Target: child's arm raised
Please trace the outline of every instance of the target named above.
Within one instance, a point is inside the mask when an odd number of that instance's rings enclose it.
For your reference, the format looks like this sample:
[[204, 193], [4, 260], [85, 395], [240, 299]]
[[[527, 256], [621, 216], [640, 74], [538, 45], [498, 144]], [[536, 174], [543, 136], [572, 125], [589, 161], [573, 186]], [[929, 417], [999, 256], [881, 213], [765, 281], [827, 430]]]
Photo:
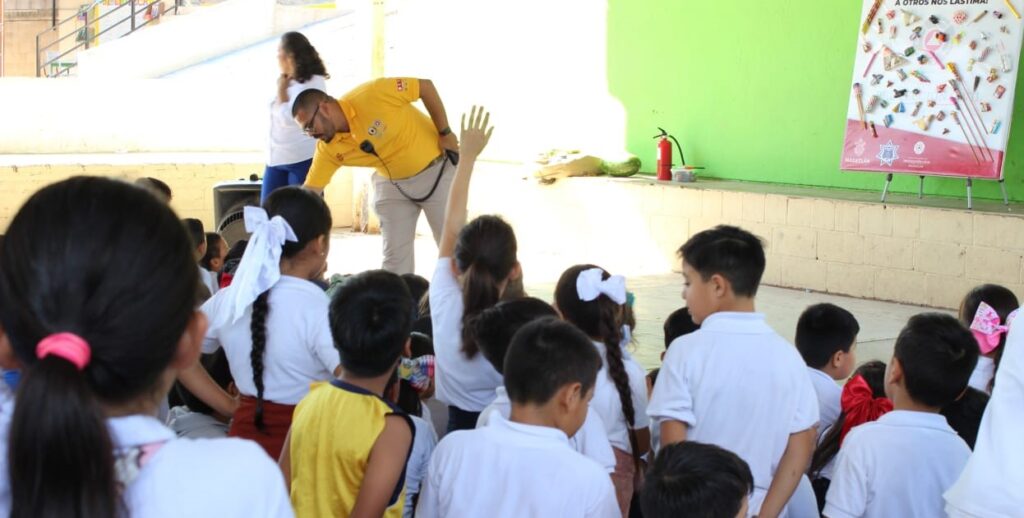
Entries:
[[469, 184], [476, 159], [488, 143], [494, 128], [488, 127], [490, 114], [483, 108], [474, 106], [470, 114], [468, 127], [465, 113], [462, 118], [460, 141], [460, 156], [448, 197], [443, 230], [439, 247], [439, 258], [445, 258], [453, 256], [459, 232], [466, 223]]
[[388, 507], [399, 499], [404, 482], [402, 479], [411, 449], [413, 437], [412, 425], [406, 416], [390, 415], [386, 418], [384, 428], [370, 452], [366, 473], [350, 518], [380, 518]]
[[793, 494], [802, 476], [807, 471], [814, 448], [816, 432], [814, 427], [789, 435], [787, 446], [777, 468], [758, 516], [760, 518], [774, 518], [780, 515], [783, 509]]

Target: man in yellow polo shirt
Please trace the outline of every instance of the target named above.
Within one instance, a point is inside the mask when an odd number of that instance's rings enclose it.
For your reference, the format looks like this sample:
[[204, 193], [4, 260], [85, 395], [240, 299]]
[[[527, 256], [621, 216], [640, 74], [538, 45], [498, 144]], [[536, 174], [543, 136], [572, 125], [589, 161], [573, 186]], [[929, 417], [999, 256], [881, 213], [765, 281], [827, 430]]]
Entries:
[[[414, 272], [414, 241], [416, 224], [421, 210], [425, 213], [437, 243], [441, 235], [450, 184], [457, 160], [458, 140], [449, 127], [444, 106], [432, 82], [426, 79], [406, 78], [382, 78], [362, 84], [336, 100], [320, 90], [306, 90], [296, 97], [292, 110], [294, 120], [305, 132], [319, 140], [304, 187], [321, 192], [338, 168], [344, 166], [374, 167], [374, 208], [380, 219], [384, 245], [383, 269], [400, 274]], [[411, 103], [421, 99], [429, 117]]]

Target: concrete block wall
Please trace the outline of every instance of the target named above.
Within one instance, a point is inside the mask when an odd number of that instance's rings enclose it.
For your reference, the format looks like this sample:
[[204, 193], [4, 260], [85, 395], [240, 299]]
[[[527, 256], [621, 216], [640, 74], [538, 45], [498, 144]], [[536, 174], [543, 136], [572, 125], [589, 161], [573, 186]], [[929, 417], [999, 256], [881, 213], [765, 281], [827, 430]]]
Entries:
[[[551, 279], [573, 263], [596, 263], [615, 273], [631, 276], [679, 271], [676, 251], [693, 234], [723, 223], [744, 227], [764, 239], [768, 261], [763, 284], [944, 308], [956, 308], [964, 294], [975, 285], [988, 282], [1000, 283], [1024, 297], [1024, 216], [917, 206], [900, 206], [832, 198], [770, 193], [736, 183], [664, 184], [645, 179], [583, 178], [563, 180], [545, 187], [530, 179], [529, 166], [480, 162], [474, 175], [469, 204], [470, 214], [500, 214], [514, 225], [521, 250], [553, 257], [543, 272], [529, 272]], [[0, 229], [5, 228], [23, 201], [40, 187], [78, 173], [128, 178], [153, 175], [167, 182], [174, 192], [173, 206], [182, 217], [198, 217], [211, 226], [213, 222], [212, 186], [217, 182], [244, 177], [263, 168], [260, 163], [213, 163], [199, 159], [192, 163], [176, 162], [133, 165], [96, 163], [52, 165], [0, 166]], [[339, 171], [326, 191], [336, 227], [352, 226], [357, 194], [350, 171]], [[821, 190], [821, 196], [836, 196], [834, 192]], [[421, 225], [420, 232], [429, 235], [426, 225]]]

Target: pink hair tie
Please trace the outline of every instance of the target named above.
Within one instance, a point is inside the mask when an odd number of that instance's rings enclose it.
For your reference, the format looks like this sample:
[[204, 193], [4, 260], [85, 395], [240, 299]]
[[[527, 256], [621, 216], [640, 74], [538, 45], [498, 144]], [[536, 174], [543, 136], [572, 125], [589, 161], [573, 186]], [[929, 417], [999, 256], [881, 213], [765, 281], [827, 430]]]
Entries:
[[75, 365], [79, 370], [83, 370], [89, 363], [91, 358], [91, 349], [88, 343], [76, 334], [65, 332], [49, 335], [40, 341], [36, 348], [36, 355], [40, 359], [53, 355], [66, 360]]

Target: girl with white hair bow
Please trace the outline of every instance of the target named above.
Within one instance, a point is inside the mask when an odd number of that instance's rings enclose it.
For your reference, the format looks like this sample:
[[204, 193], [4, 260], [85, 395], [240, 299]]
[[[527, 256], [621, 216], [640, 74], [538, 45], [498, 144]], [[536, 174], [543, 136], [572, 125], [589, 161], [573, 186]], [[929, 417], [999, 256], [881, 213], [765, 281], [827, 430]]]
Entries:
[[[265, 200], [263, 208], [245, 207], [245, 223], [252, 235], [230, 286], [220, 291], [200, 308], [210, 321], [203, 343], [203, 352], [210, 354], [224, 347], [232, 375], [241, 395], [228, 435], [251, 439], [260, 444], [272, 458], [278, 458], [290, 425], [293, 408], [309, 390], [311, 383], [333, 379], [340, 371], [339, 354], [333, 343], [328, 321], [329, 297], [312, 281], [320, 276], [326, 267], [331, 219], [329, 208], [320, 196], [298, 187], [287, 187], [275, 191]], [[207, 377], [193, 373], [193, 377], [181, 378], [186, 387], [203, 400], [212, 392], [216, 400], [222, 398], [207, 383]]]

